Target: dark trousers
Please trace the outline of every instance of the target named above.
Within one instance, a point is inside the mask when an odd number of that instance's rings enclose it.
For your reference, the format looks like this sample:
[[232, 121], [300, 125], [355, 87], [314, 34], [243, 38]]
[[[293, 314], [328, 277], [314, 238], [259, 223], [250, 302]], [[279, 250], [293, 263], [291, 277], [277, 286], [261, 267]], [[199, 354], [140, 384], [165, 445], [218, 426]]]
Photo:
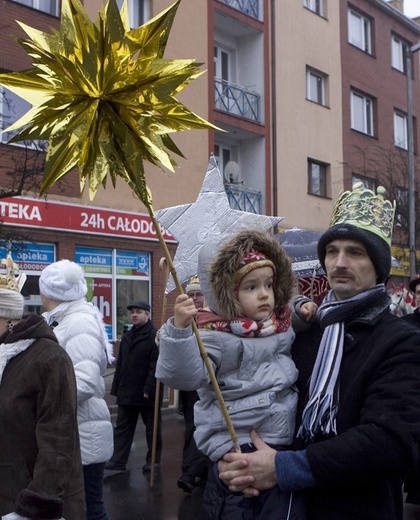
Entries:
[[105, 463], [96, 463], [98, 464], [83, 465], [84, 482], [86, 502], [86, 520], [109, 520], [108, 516], [105, 510], [103, 499], [103, 480]]
[[206, 479], [209, 467], [209, 459], [201, 452], [197, 448], [193, 435], [195, 430], [194, 421], [194, 405], [198, 398], [197, 391], [180, 391], [180, 398], [182, 402], [184, 417], [185, 428], [184, 437], [183, 456], [181, 469], [184, 477], [188, 477], [193, 479], [196, 477]]
[[[136, 428], [139, 415], [140, 414], [146, 430], [146, 438], [148, 449], [146, 457], [146, 462], [150, 463], [151, 459], [153, 440], [154, 406], [126, 406], [118, 405], [118, 409], [116, 425], [114, 429], [114, 451], [110, 461], [120, 464], [126, 464], [128, 460]], [[156, 457], [155, 462], [159, 463], [161, 459], [162, 445], [162, 430], [161, 411], [159, 407], [157, 426], [156, 447]]]

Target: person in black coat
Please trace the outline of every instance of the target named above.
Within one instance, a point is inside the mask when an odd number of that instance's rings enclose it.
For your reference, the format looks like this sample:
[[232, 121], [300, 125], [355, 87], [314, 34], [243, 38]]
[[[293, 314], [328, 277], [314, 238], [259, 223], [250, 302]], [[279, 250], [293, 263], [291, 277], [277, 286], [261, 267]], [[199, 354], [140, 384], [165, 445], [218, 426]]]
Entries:
[[390, 248], [394, 211], [393, 205], [384, 199], [379, 188], [377, 195], [370, 190], [357, 188], [352, 192], [342, 192], [335, 205], [331, 226], [321, 237], [318, 244], [319, 260], [328, 277], [330, 290], [318, 310], [318, 323], [305, 335], [298, 334], [292, 349], [292, 356], [302, 376], [299, 382], [301, 401], [294, 450], [275, 452], [254, 431], [251, 436], [257, 450], [253, 453], [227, 453], [219, 463], [219, 476], [231, 491], [258, 496], [260, 491], [277, 486], [283, 491], [302, 492], [306, 500], [307, 520], [403, 520], [402, 482], [408, 469], [414, 470], [419, 454], [420, 380], [420, 332], [392, 314], [389, 308], [390, 300], [384, 285], [391, 269], [391, 253]]
[[[126, 307], [130, 312], [130, 317], [133, 327], [122, 337], [113, 381], [110, 394], [117, 397], [118, 411], [116, 425], [114, 431], [114, 452], [109, 462], [105, 466], [106, 470], [125, 471], [139, 415], [140, 414], [146, 429], [146, 437], [148, 449], [146, 457], [146, 462], [143, 468], [143, 472], [151, 472], [151, 466], [156, 385], [155, 370], [158, 357], [158, 348], [156, 342], [157, 330], [150, 318], [150, 305], [144, 301], [135, 301]], [[159, 469], [162, 447], [161, 420], [160, 406], [157, 424], [156, 447], [155, 469]], [[160, 398], [160, 405], [162, 404], [163, 391], [161, 387]]]
[[[406, 502], [419, 505], [420, 503], [420, 460], [415, 471], [409, 474], [405, 480], [404, 488], [407, 493]], [[420, 329], [420, 276], [410, 281], [409, 286], [410, 291], [413, 293], [416, 301], [417, 307], [414, 312], [402, 317], [401, 319], [415, 326]]]

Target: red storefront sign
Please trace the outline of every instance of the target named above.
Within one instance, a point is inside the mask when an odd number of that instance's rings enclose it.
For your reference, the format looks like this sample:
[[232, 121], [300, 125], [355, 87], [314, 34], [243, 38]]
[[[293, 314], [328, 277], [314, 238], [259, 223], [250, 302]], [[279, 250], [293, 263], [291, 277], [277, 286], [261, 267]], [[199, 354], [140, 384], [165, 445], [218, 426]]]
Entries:
[[[0, 199], [0, 218], [3, 223], [8, 225], [60, 230], [91, 234], [115, 236], [148, 240], [157, 240], [156, 232], [149, 216], [145, 214], [120, 211], [84, 205], [72, 204], [55, 201], [49, 201], [19, 197]], [[162, 234], [167, 241], [176, 242], [172, 235], [161, 227]]]

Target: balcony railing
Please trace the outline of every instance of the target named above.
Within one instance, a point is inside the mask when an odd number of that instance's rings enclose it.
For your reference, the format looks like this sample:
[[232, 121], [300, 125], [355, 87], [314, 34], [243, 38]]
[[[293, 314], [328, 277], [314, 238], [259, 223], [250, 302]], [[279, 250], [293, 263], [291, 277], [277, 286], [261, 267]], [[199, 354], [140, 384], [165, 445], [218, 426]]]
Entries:
[[258, 20], [259, 18], [259, 0], [219, 0], [223, 3], [241, 12]]
[[225, 184], [226, 191], [228, 198], [229, 204], [232, 209], [244, 211], [259, 214], [261, 214], [261, 202], [262, 196], [260, 191], [250, 189], [246, 189], [239, 185], [235, 184]]
[[215, 92], [215, 108], [219, 110], [245, 118], [253, 121], [260, 122], [259, 108], [260, 104], [260, 94], [223, 80], [215, 78], [214, 80]]

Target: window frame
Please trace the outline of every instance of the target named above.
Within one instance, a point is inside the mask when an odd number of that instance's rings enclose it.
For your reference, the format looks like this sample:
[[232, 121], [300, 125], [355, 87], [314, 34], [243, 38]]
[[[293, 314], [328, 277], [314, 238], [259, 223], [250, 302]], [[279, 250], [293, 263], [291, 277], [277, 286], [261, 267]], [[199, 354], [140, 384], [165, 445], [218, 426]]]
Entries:
[[[307, 190], [308, 194], [320, 197], [327, 198], [329, 195], [329, 187], [328, 183], [329, 177], [329, 164], [322, 161], [316, 160], [308, 157], [307, 162]], [[315, 179], [314, 172], [314, 167], [319, 168], [318, 180]], [[318, 182], [318, 190], [315, 190], [316, 182]]]
[[[140, 26], [147, 22], [150, 18], [150, 0], [128, 0], [128, 11], [130, 26], [132, 29]], [[116, 0], [117, 5], [120, 10], [124, 0]]]
[[406, 75], [407, 71], [406, 64], [407, 66], [407, 54], [410, 44], [405, 40], [397, 35], [393, 33], [391, 36], [391, 64], [392, 68], [399, 71]]
[[[373, 97], [355, 89], [351, 89], [350, 98], [350, 107], [351, 125], [351, 129], [362, 133], [371, 137], [375, 136], [374, 113], [374, 107], [375, 101]], [[362, 117], [358, 118], [357, 119], [363, 119], [363, 123], [361, 127], [356, 126], [356, 109], [355, 98], [357, 98], [362, 101], [363, 105], [362, 108], [363, 112]]]
[[353, 172], [352, 177], [352, 189], [356, 183], [362, 183], [364, 189], [369, 189], [375, 192], [376, 193], [377, 184], [376, 180]]
[[[48, 141], [40, 140], [27, 140], [10, 143], [8, 141], [20, 131], [16, 130], [5, 132], [2, 131], [9, 127], [21, 118], [31, 108], [31, 104], [26, 101], [22, 98], [5, 87], [0, 84], [0, 144], [11, 146], [13, 146], [46, 152], [48, 145]], [[12, 111], [17, 106], [22, 107], [22, 110], [16, 110], [16, 117], [13, 117]], [[6, 98], [9, 94], [12, 98], [7, 102]], [[4, 106], [6, 106], [6, 111], [4, 110]]]
[[[306, 99], [322, 106], [326, 106], [326, 96], [327, 88], [326, 90], [327, 75], [322, 72], [315, 69], [307, 65], [306, 72]], [[312, 88], [312, 84], [311, 80], [314, 78], [320, 81], [320, 87], [318, 83], [316, 88]]]
[[[357, 48], [368, 54], [372, 54], [372, 24], [371, 19], [355, 9], [349, 6], [348, 13], [348, 42]], [[358, 27], [357, 35], [354, 34], [356, 27], [355, 22], [358, 21], [360, 27]]]
[[[404, 150], [408, 150], [408, 115], [403, 112], [399, 110], [394, 110], [394, 144], [395, 146]], [[403, 126], [401, 127], [403, 131], [402, 139], [398, 137], [398, 127], [397, 123], [399, 117], [403, 122]]]
[[56, 17], [60, 17], [61, 11], [61, 0], [49, 0], [49, 2], [55, 4], [51, 10], [46, 10], [42, 8], [43, 4], [43, 0], [10, 0], [19, 4], [50, 15]]
[[304, 7], [311, 11], [320, 16], [324, 16], [324, 0], [304, 0]]

